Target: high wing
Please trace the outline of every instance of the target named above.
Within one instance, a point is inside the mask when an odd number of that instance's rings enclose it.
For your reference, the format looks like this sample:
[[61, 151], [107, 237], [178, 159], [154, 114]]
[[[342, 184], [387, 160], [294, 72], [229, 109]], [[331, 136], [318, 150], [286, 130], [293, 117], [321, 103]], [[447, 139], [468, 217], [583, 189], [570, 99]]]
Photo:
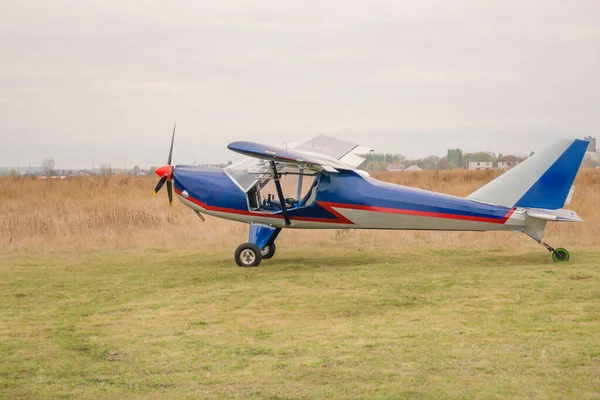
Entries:
[[364, 162], [365, 158], [361, 156], [374, 150], [372, 147], [359, 145], [333, 137], [322, 135], [318, 135], [303, 139], [288, 145], [288, 149], [293, 149], [307, 154], [316, 153], [326, 156], [331, 159], [335, 159], [346, 165], [356, 168]]
[[320, 166], [327, 167], [322, 161], [318, 161], [315, 159], [300, 152], [292, 151], [279, 148], [272, 146], [245, 141], [238, 141], [229, 144], [228, 149], [254, 158], [291, 164], [295, 164], [301, 167], [311, 169]]
[[[225, 168], [225, 172], [235, 181], [242, 190], [246, 191], [250, 189], [262, 175], [271, 173], [270, 161], [276, 161], [278, 172], [296, 172], [300, 169], [318, 171], [336, 172], [340, 170], [354, 170], [366, 160], [357, 154], [364, 154], [373, 150], [369, 147], [362, 146], [323, 135], [319, 135], [288, 144], [286, 149], [273, 146], [244, 141], [233, 142], [227, 146], [231, 150], [250, 157]], [[359, 173], [366, 174], [363, 170]]]

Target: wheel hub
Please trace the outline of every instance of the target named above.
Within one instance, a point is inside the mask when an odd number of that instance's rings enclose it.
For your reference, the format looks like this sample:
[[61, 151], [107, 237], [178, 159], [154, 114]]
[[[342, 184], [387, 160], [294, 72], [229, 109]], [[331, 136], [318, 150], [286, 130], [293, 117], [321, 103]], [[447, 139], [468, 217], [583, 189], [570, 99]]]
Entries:
[[268, 245], [266, 245], [261, 252], [262, 255], [264, 256], [268, 254], [270, 250], [270, 246]]
[[253, 251], [249, 249], [246, 249], [241, 252], [240, 257], [240, 258], [245, 265], [251, 265], [255, 262], [256, 257]]

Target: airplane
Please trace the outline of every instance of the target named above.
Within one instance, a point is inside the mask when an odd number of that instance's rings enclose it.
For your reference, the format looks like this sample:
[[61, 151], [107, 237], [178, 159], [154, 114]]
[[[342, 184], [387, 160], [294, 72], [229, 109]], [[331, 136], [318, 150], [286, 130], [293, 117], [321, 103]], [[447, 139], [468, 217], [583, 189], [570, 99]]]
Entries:
[[[546, 248], [551, 254], [554, 262], [567, 262], [571, 256], [565, 248], [554, 248], [542, 241], [547, 222], [582, 222], [580, 216], [574, 211], [563, 209], [569, 204], [574, 192], [573, 183], [589, 144], [586, 140], [570, 139], [557, 141], [546, 149], [537, 153], [464, 198], [375, 180], [365, 171], [358, 169], [372, 149], [332, 137], [321, 135], [289, 144], [284, 148], [244, 141], [229, 143], [228, 148], [249, 158], [223, 168], [171, 164], [175, 132], [174, 126], [167, 164], [155, 170], [160, 179], [154, 190], [155, 195], [166, 182], [169, 204], [173, 203], [173, 192], [182, 203], [193, 210], [204, 221], [203, 214], [249, 224], [249, 239], [235, 250], [234, 259], [239, 267], [254, 267], [275, 255], [277, 238], [283, 229], [367, 229], [465, 231], [509, 231], [522, 232]], [[299, 176], [295, 197], [285, 197], [280, 182], [281, 176]], [[277, 195], [264, 195], [260, 192], [273, 180]], [[302, 184], [305, 177], [313, 180], [306, 193], [302, 197]]]

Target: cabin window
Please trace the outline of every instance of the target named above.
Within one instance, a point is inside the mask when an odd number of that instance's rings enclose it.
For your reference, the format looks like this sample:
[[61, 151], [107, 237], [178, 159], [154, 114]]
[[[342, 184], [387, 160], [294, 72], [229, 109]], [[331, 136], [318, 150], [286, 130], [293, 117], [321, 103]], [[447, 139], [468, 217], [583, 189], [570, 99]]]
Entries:
[[[301, 189], [298, 193], [298, 175], [286, 175], [281, 178], [282, 191], [285, 198], [287, 208], [291, 209], [310, 206], [315, 203], [320, 175], [310, 171], [302, 177]], [[261, 179], [247, 192], [248, 206], [251, 211], [264, 212], [278, 212], [282, 210], [275, 184], [271, 179]]]

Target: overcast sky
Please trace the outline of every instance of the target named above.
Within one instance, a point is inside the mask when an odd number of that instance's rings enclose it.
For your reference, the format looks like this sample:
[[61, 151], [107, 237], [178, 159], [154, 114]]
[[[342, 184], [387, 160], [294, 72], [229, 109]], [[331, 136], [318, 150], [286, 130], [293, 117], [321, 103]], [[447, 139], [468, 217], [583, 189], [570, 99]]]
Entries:
[[600, 136], [600, 0], [519, 0], [302, 1], [264, 0], [257, 1], [59, 0], [3, 0], [0, 9], [0, 166], [39, 164], [44, 157], [53, 155], [59, 168], [96, 166], [110, 161], [113, 165], [144, 166], [165, 164], [173, 121], [179, 122], [173, 160], [180, 164], [224, 161], [237, 158], [225, 148], [233, 140], [249, 140], [277, 145], [311, 134], [323, 133], [375, 147], [376, 151], [397, 152], [415, 157], [444, 153], [448, 147], [525, 154], [558, 137]]

